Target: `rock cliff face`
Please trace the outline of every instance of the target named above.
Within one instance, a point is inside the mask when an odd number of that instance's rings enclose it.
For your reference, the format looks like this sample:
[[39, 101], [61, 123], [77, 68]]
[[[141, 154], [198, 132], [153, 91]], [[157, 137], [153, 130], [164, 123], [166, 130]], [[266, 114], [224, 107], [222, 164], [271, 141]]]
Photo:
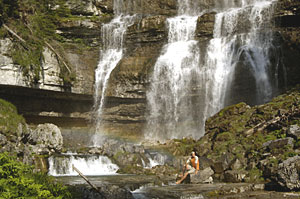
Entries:
[[[56, 32], [62, 37], [62, 41], [54, 41], [50, 43], [70, 67], [76, 80], [70, 82], [65, 80], [61, 70], [60, 61], [55, 53], [49, 47], [44, 47], [41, 76], [39, 81], [33, 84], [23, 74], [19, 66], [14, 63], [10, 55], [12, 48], [12, 42], [10, 38], [1, 38], [0, 43], [0, 85], [24, 86], [31, 88], [49, 90], [68, 93], [84, 94], [87, 100], [83, 100], [81, 106], [85, 106], [84, 111], [71, 110], [65, 111], [56, 109], [53, 114], [69, 117], [69, 115], [79, 113], [81, 118], [87, 119], [86, 113], [92, 109], [93, 99], [94, 73], [99, 57], [100, 48], [102, 44], [101, 32], [101, 25], [111, 20], [113, 15], [113, 0], [87, 0], [82, 1], [70, 0], [66, 4], [70, 10], [73, 17], [66, 17], [59, 26]], [[139, 15], [138, 19], [133, 25], [129, 27], [125, 35], [125, 55], [111, 74], [106, 94], [108, 98], [104, 112], [104, 121], [109, 131], [127, 134], [131, 133], [140, 134], [145, 123], [146, 101], [146, 93], [153, 67], [167, 39], [168, 33], [166, 23], [167, 18], [177, 14], [177, 0], [138, 0], [131, 4], [123, 5], [128, 7], [128, 13]], [[300, 26], [299, 22], [300, 12], [300, 3], [296, 0], [279, 0], [275, 9], [274, 20], [276, 35], [276, 45], [281, 46], [280, 56], [282, 56], [281, 62], [277, 64], [286, 67], [280, 72], [286, 74], [284, 79], [279, 79], [282, 88], [299, 83], [300, 70], [298, 66], [300, 62], [300, 51], [299, 47], [300, 41]], [[203, 44], [213, 37], [214, 22], [216, 13], [212, 11], [212, 7], [223, 7], [219, 1], [207, 0], [200, 0], [195, 3], [208, 11], [198, 19], [195, 38]], [[24, 112], [29, 117], [31, 112], [37, 112], [33, 115], [41, 115], [45, 110], [32, 111], [28, 109]], [[3, 93], [2, 96], [7, 99], [11, 99], [13, 95]], [[51, 96], [59, 95], [51, 92]], [[286, 86], [281, 82], [287, 81]], [[22, 108], [22, 103], [17, 104]], [[67, 103], [68, 98], [63, 103]]]
[[286, 67], [286, 71], [287, 79], [287, 85], [294, 85], [295, 83], [299, 83], [299, 73], [300, 75], [299, 67], [300, 59], [299, 55], [300, 51], [299, 45], [300, 47], [300, 2], [296, 0], [279, 0], [275, 13], [275, 28], [278, 32], [278, 40], [280, 41], [279, 45], [281, 45], [282, 51], [282, 61]]

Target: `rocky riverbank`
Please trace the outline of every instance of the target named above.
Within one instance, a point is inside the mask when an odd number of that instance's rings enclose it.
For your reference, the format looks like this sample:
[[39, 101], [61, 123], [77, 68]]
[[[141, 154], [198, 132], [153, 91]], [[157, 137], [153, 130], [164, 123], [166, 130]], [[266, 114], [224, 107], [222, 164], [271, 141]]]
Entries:
[[[299, 191], [299, 166], [300, 158], [299, 154], [300, 112], [300, 91], [299, 86], [284, 94], [279, 96], [267, 104], [251, 107], [243, 103], [227, 107], [206, 121], [206, 134], [200, 139], [185, 138], [181, 140], [171, 140], [163, 144], [142, 144], [127, 143], [121, 140], [107, 139], [101, 147], [83, 148], [76, 150], [80, 154], [91, 154], [104, 155], [108, 157], [119, 166], [119, 173], [128, 174], [150, 175], [156, 178], [159, 186], [145, 189], [153, 195], [162, 195], [174, 194], [174, 198], [199, 193], [194, 190], [206, 189], [206, 195], [201, 192], [204, 198], [216, 197], [220, 195], [225, 198], [237, 193], [242, 197], [249, 197], [253, 194], [257, 194], [261, 197], [272, 197], [277, 194], [273, 192], [260, 192], [265, 189], [289, 191]], [[20, 159], [29, 164], [35, 164], [37, 169], [47, 171], [47, 162], [45, 157], [68, 150], [63, 148], [63, 138], [59, 128], [52, 124], [39, 125], [34, 129], [30, 129], [26, 124], [22, 116], [18, 115], [16, 108], [8, 102], [1, 100], [1, 141], [1, 153], [6, 151], [17, 154]], [[198, 175], [192, 175], [187, 182], [195, 185], [189, 186], [169, 186], [165, 187], [161, 185], [175, 182], [176, 177], [187, 157], [192, 150], [196, 151], [200, 157], [200, 171]], [[243, 191], [236, 191], [240, 184], [230, 185], [200, 185], [204, 183], [218, 183], [216, 182], [237, 183], [253, 183], [249, 189], [250, 184], [241, 186]], [[163, 159], [161, 165], [148, 167], [150, 159], [154, 158], [153, 152]], [[179, 190], [193, 187], [189, 193]], [[263, 188], [254, 189], [258, 184], [264, 184]], [[292, 194], [286, 194], [289, 198], [297, 197]], [[222, 190], [231, 187], [228, 192]]]

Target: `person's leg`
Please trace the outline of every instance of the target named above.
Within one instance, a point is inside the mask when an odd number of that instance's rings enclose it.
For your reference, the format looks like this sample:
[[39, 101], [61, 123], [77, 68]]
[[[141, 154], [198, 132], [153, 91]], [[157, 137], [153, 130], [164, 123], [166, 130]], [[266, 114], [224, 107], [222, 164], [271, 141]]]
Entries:
[[180, 180], [176, 182], [176, 184], [180, 184], [188, 175], [190, 173], [186, 172]]
[[187, 165], [186, 163], [183, 167], [182, 172], [183, 173], [179, 175], [180, 177], [184, 176], [184, 175], [187, 170]]

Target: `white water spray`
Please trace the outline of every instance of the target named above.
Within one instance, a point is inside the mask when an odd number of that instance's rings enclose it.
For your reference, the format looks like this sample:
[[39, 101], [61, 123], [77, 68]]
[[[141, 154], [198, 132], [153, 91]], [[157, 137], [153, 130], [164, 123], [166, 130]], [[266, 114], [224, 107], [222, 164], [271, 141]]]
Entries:
[[54, 176], [77, 176], [78, 174], [77, 172], [72, 169], [72, 164], [73, 165], [78, 169], [85, 175], [95, 176], [104, 175], [112, 175], [116, 174], [117, 170], [119, 169], [117, 165], [113, 164], [109, 158], [105, 156], [83, 156], [77, 155], [71, 154], [73, 155], [65, 154], [67, 155], [57, 156], [51, 156], [49, 159], [49, 173], [47, 174]]
[[[152, 81], [150, 89], [147, 95], [148, 104], [151, 111], [148, 120], [148, 131], [146, 134], [147, 138], [157, 138], [163, 136], [162, 138], [174, 138], [178, 137], [180, 132], [176, 131], [178, 127], [175, 123], [184, 122], [193, 123], [193, 117], [189, 116], [188, 111], [191, 111], [193, 104], [189, 98], [186, 97], [187, 93], [192, 92], [191, 89], [193, 79], [191, 78], [196, 71], [199, 63], [199, 53], [198, 42], [193, 39], [196, 26], [197, 17], [191, 16], [179, 16], [177, 17], [168, 19], [169, 35], [169, 43], [163, 47], [163, 51], [161, 55], [158, 59], [154, 67], [154, 72], [151, 81]], [[160, 131], [164, 128], [163, 133]]]

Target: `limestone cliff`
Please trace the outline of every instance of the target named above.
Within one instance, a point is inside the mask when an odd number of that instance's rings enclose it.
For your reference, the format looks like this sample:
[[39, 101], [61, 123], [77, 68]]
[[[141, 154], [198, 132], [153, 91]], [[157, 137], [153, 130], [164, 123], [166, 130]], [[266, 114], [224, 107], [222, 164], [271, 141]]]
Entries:
[[[34, 80], [25, 75], [20, 66], [16, 63], [11, 54], [14, 50], [14, 45], [17, 40], [14, 36], [6, 32], [0, 41], [0, 85], [19, 86], [38, 89], [34, 91], [37, 105], [42, 103], [43, 96], [49, 96], [55, 100], [59, 99], [61, 106], [69, 102], [77, 104], [68, 108], [60, 108], [55, 105], [48, 105], [48, 109], [41, 106], [30, 111], [30, 107], [18, 109], [29, 118], [45, 117], [49, 119], [56, 114], [57, 118], [71, 118], [71, 126], [83, 118], [86, 125], [91, 116], [90, 111], [93, 105], [94, 82], [95, 70], [97, 66], [102, 40], [100, 32], [102, 24], [109, 22], [114, 14], [112, 0], [67, 0], [65, 5], [70, 15], [62, 17], [57, 26], [55, 34], [59, 36], [58, 39], [52, 39], [50, 44], [55, 51], [45, 44], [43, 48], [39, 78]], [[177, 0], [139, 0], [127, 5], [129, 14], [138, 14], [138, 20], [129, 27], [125, 35], [125, 55], [111, 74], [106, 94], [107, 98], [106, 108], [104, 112], [104, 121], [108, 124], [109, 130], [121, 133], [135, 133], [140, 134], [145, 123], [146, 99], [145, 95], [153, 67], [167, 39], [168, 32], [166, 25], [166, 19], [177, 14]], [[286, 74], [284, 79], [279, 80], [281, 88], [299, 83], [300, 72], [298, 67], [300, 50], [299, 45], [299, 30], [300, 3], [296, 0], [279, 0], [275, 9], [274, 20], [274, 29], [276, 33], [276, 45], [281, 46], [281, 60], [278, 64], [286, 68], [280, 72]], [[216, 12], [211, 8], [219, 8], [223, 6], [219, 1], [207, 0], [199, 0], [194, 3], [207, 11], [198, 20], [195, 38], [202, 43], [206, 43], [212, 38]], [[18, 87], [11, 87], [11, 89], [3, 89], [1, 97], [14, 101], [18, 106], [23, 107], [22, 95], [18, 90], [7, 92]], [[243, 86], [247, 89], [246, 78], [242, 75], [244, 71], [240, 71], [240, 81], [245, 78], [244, 83], [237, 88], [233, 88], [233, 92], [239, 92]], [[5, 24], [18, 33], [18, 29], [9, 21]], [[68, 72], [62, 64], [62, 60], [71, 68]], [[51, 91], [57, 91], [65, 93], [71, 93], [62, 98], [60, 93]], [[52, 90], [48, 93], [43, 91], [39, 94], [38, 90]], [[244, 98], [237, 98], [232, 100], [237, 102]], [[18, 101], [13, 97], [18, 94]], [[78, 106], [85, 107], [78, 111]], [[245, 94], [240, 96], [249, 96]], [[81, 96], [76, 94], [86, 95]]]

